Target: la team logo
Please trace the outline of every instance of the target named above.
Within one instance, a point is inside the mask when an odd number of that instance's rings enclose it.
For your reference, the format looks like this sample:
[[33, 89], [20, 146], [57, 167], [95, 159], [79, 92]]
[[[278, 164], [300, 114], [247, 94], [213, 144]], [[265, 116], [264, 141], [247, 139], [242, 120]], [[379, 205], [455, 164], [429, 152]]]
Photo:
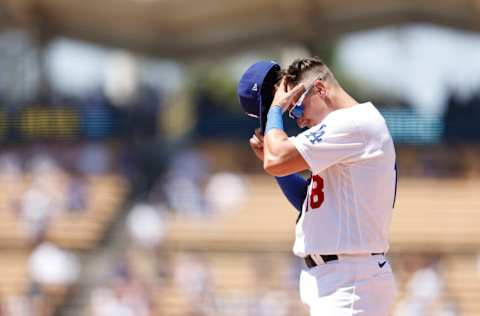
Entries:
[[322, 124], [318, 129], [314, 130], [309, 133], [305, 134], [305, 137], [313, 144], [318, 143], [322, 141], [322, 137], [325, 133], [325, 129], [326, 125], [324, 124]]

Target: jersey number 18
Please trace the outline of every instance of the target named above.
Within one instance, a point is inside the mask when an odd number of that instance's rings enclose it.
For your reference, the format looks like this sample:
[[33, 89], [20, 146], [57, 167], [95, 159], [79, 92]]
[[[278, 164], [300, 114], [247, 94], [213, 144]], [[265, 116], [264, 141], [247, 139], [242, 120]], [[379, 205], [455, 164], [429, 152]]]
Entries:
[[324, 200], [324, 191], [323, 193], [324, 185], [324, 180], [318, 175], [313, 175], [311, 179], [311, 184], [312, 188], [311, 190], [309, 202], [310, 202], [310, 208], [313, 209], [319, 208], [322, 204]]

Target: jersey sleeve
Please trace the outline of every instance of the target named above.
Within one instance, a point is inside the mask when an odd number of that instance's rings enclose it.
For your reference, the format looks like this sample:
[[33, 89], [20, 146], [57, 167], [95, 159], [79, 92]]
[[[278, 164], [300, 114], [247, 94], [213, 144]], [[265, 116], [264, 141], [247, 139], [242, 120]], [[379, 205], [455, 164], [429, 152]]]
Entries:
[[314, 175], [337, 163], [344, 162], [350, 162], [359, 159], [364, 152], [365, 148], [365, 142], [360, 131], [353, 122], [337, 122], [328, 122], [319, 124], [305, 131], [294, 137], [289, 138], [309, 166]]

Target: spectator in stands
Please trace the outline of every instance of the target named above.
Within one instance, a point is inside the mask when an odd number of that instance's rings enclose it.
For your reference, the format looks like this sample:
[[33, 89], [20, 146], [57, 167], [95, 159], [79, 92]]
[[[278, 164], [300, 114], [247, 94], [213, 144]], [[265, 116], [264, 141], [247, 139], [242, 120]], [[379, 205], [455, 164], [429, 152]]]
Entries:
[[14, 152], [5, 152], [0, 155], [0, 175], [5, 176], [11, 177], [13, 182], [14, 181], [19, 181], [19, 179], [22, 175], [22, 170], [20, 162], [20, 157]]
[[256, 316], [269, 316], [273, 315], [278, 316], [287, 316], [288, 310], [288, 298], [285, 292], [279, 290], [271, 289], [266, 289], [258, 299], [258, 302], [256, 310], [254, 314]]
[[128, 231], [130, 236], [136, 245], [145, 248], [153, 248], [159, 245], [159, 244], [165, 236], [166, 230], [165, 224], [160, 214], [162, 211], [151, 205], [147, 204], [136, 204], [129, 212], [126, 222]]
[[3, 203], [7, 206], [5, 210], [10, 213], [7, 215], [19, 216], [19, 197], [24, 188], [22, 186], [23, 182], [23, 173], [20, 157], [15, 151], [7, 150], [0, 154], [0, 178], [2, 182], [2, 190], [4, 198]]
[[54, 315], [52, 302], [48, 298], [46, 294], [41, 291], [40, 287], [36, 284], [32, 283], [32, 284], [28, 290], [24, 295], [9, 297], [7, 298], [2, 310], [0, 308], [0, 316], [50, 316]]
[[27, 296], [11, 296], [6, 298], [4, 302], [3, 301], [1, 305], [0, 316], [33, 316], [32, 305]]
[[76, 172], [72, 172], [70, 175], [69, 182], [67, 188], [67, 192], [66, 209], [71, 212], [76, 212], [85, 210], [87, 207], [88, 190], [86, 181], [80, 173]]
[[208, 181], [205, 192], [205, 196], [208, 208], [215, 212], [226, 212], [238, 209], [244, 204], [247, 198], [247, 188], [241, 176], [231, 173], [223, 172], [212, 175]]
[[41, 239], [46, 230], [49, 222], [57, 211], [57, 206], [54, 199], [51, 195], [49, 191], [39, 184], [33, 184], [20, 198], [20, 218], [21, 222], [25, 227], [31, 240], [34, 241]]
[[47, 242], [42, 242], [32, 252], [28, 260], [28, 268], [31, 279], [41, 285], [46, 285], [69, 286], [73, 284], [77, 281], [80, 271], [79, 261], [75, 255], [69, 251], [62, 249], [51, 243]]
[[118, 306], [120, 305], [117, 300], [113, 292], [113, 290], [107, 287], [97, 287], [91, 292], [89, 306], [89, 311], [88, 315], [95, 316], [123, 315], [129, 315], [128, 312], [122, 312]]
[[[255, 287], [253, 293], [250, 293], [250, 300], [252, 300], [253, 306], [252, 314], [256, 316], [267, 316], [271, 315], [282, 316], [286, 316], [289, 308], [289, 301], [286, 292], [281, 290], [286, 285], [283, 281], [287, 281], [288, 276], [283, 274], [278, 268], [279, 259], [269, 256], [257, 256], [253, 262], [251, 268], [255, 275]], [[298, 283], [298, 274], [294, 290]]]
[[185, 293], [190, 302], [191, 310], [191, 315], [200, 315], [204, 316], [209, 315], [215, 315], [216, 308], [214, 295], [213, 293], [211, 276], [209, 268], [204, 260], [200, 256], [180, 255], [175, 266], [174, 277], [174, 281], [177, 288], [181, 289], [183, 293]]
[[181, 213], [194, 216], [203, 215], [208, 211], [202, 189], [202, 185], [205, 181], [210, 169], [208, 160], [198, 151], [192, 149], [178, 154], [172, 161], [171, 165], [164, 182], [164, 186], [169, 206]]
[[16, 207], [21, 224], [25, 227], [30, 239], [34, 241], [41, 239], [51, 221], [60, 211], [63, 204], [64, 197], [63, 186], [64, 175], [58, 164], [49, 153], [45, 151], [43, 147], [32, 147], [32, 152], [26, 161], [27, 171], [31, 176], [27, 187], [25, 191], [19, 194]]
[[107, 173], [111, 168], [111, 160], [110, 153], [105, 145], [101, 143], [96, 143], [92, 142], [86, 144], [82, 147], [78, 156], [77, 164], [77, 168], [81, 173], [86, 174]]
[[153, 309], [148, 290], [144, 283], [131, 273], [129, 266], [122, 261], [117, 264], [116, 269], [111, 281], [111, 285], [107, 287], [97, 287], [92, 293], [90, 300], [90, 308], [92, 316], [109, 316], [113, 315], [126, 316], [153, 316]]
[[55, 173], [59, 171], [59, 167], [57, 163], [53, 157], [42, 147], [34, 147], [32, 157], [28, 160], [29, 170], [33, 176], [38, 176], [38, 177], [47, 175]]
[[434, 258], [417, 257], [408, 259], [410, 268], [418, 266], [407, 282], [405, 298], [398, 304], [394, 316], [423, 316], [427, 315], [444, 316], [458, 316], [454, 304], [448, 301], [444, 294], [445, 288], [444, 280], [439, 272], [438, 260]]

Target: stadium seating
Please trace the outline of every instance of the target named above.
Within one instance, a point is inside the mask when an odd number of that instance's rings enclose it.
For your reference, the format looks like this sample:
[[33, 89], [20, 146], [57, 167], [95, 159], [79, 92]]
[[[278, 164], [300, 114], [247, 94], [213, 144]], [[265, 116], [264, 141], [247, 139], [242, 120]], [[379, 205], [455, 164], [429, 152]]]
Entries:
[[[480, 213], [480, 202], [477, 197], [480, 187], [480, 181], [463, 180], [413, 179], [401, 179], [398, 185], [397, 200], [393, 215], [391, 230], [391, 239], [393, 251], [407, 250], [411, 251], [446, 252], [454, 250], [473, 250], [480, 246]], [[207, 246], [243, 247], [247, 244], [249, 248], [268, 249], [273, 250], [277, 249], [288, 250], [292, 245], [294, 225], [297, 213], [284, 198], [272, 179], [260, 176], [248, 178], [249, 199], [234, 212], [202, 220], [185, 217], [176, 217], [171, 221], [169, 238], [172, 245], [184, 245], [191, 248]]]
[[455, 302], [460, 306], [462, 315], [480, 315], [480, 280], [479, 259], [477, 255], [472, 255], [460, 254], [447, 258], [444, 262], [444, 273], [447, 284], [448, 293], [452, 296]]
[[232, 249], [240, 249], [246, 247], [250, 250], [254, 249], [263, 250], [287, 250], [292, 246], [294, 225], [297, 213], [288, 203], [276, 186], [274, 180], [260, 176], [247, 179], [249, 198], [234, 211], [201, 219], [184, 216], [174, 217], [169, 224], [169, 244], [191, 248], [201, 248], [210, 247]]
[[[192, 309], [199, 308], [204, 308], [208, 311], [205, 315], [244, 315], [253, 309], [265, 308], [265, 298], [269, 295], [276, 295], [277, 306], [268, 306], [271, 315], [289, 315], [306, 316], [308, 313], [300, 301], [296, 282], [289, 281], [291, 257], [287, 254], [283, 253], [222, 252], [207, 252], [203, 262], [208, 274], [205, 287], [199, 296], [192, 299], [192, 294], [187, 289], [180, 287], [174, 282], [175, 274], [170, 275], [171, 279], [167, 282], [167, 286], [161, 290], [157, 291], [155, 301], [159, 315], [189, 315]], [[184, 252], [174, 254], [177, 264], [179, 260], [184, 260]], [[192, 287], [199, 286], [191, 284]]]
[[[113, 220], [125, 196], [127, 186], [125, 180], [118, 176], [110, 175], [102, 176], [90, 176], [88, 180], [88, 204], [87, 209], [72, 213], [62, 210], [47, 227], [46, 239], [66, 248], [75, 249], [91, 249], [102, 236], [109, 223]], [[16, 214], [15, 206], [19, 204], [17, 200], [28, 181], [19, 184], [10, 182], [0, 176], [0, 184], [2, 188], [0, 195], [0, 247], [5, 248], [26, 247], [29, 243], [27, 233], [23, 227], [21, 221]], [[61, 182], [55, 185], [61, 192], [65, 184]]]
[[0, 298], [10, 297], [23, 292], [28, 288], [28, 274], [27, 267], [28, 251], [24, 250], [7, 250], [9, 251], [2, 250], [2, 253], [0, 257]]
[[480, 212], [480, 203], [478, 196], [480, 189], [480, 181], [470, 180], [407, 179], [400, 179], [397, 196], [397, 204], [394, 212], [391, 230], [392, 247], [394, 251], [406, 250], [410, 251], [414, 250], [432, 252], [476, 251], [480, 245]]
[[[96, 175], [87, 177], [87, 209], [72, 213], [62, 209], [48, 225], [45, 235], [45, 239], [67, 249], [80, 251], [92, 249], [103, 237], [106, 230], [119, 211], [126, 196], [128, 186], [124, 178], [117, 175]], [[27, 261], [34, 242], [29, 237], [24, 225], [18, 215], [18, 198], [26, 188], [30, 180], [29, 175], [25, 175], [22, 181], [12, 181], [7, 177], [0, 176], [0, 223], [0, 302], [6, 302], [10, 298], [18, 296], [31, 290], [31, 283], [27, 267]], [[69, 289], [62, 286], [43, 286], [42, 290], [50, 309], [53, 310], [62, 303], [68, 293]], [[53, 185], [58, 191], [64, 194], [65, 184], [65, 178], [59, 177]]]
[[89, 205], [87, 209], [79, 214], [72, 214], [64, 213], [51, 223], [48, 229], [47, 238], [52, 241], [61, 246], [72, 249], [86, 250], [93, 248], [103, 236], [110, 223], [115, 217], [120, 208], [126, 193], [127, 186], [125, 180], [117, 176], [110, 175], [108, 176], [92, 176], [89, 180]]

